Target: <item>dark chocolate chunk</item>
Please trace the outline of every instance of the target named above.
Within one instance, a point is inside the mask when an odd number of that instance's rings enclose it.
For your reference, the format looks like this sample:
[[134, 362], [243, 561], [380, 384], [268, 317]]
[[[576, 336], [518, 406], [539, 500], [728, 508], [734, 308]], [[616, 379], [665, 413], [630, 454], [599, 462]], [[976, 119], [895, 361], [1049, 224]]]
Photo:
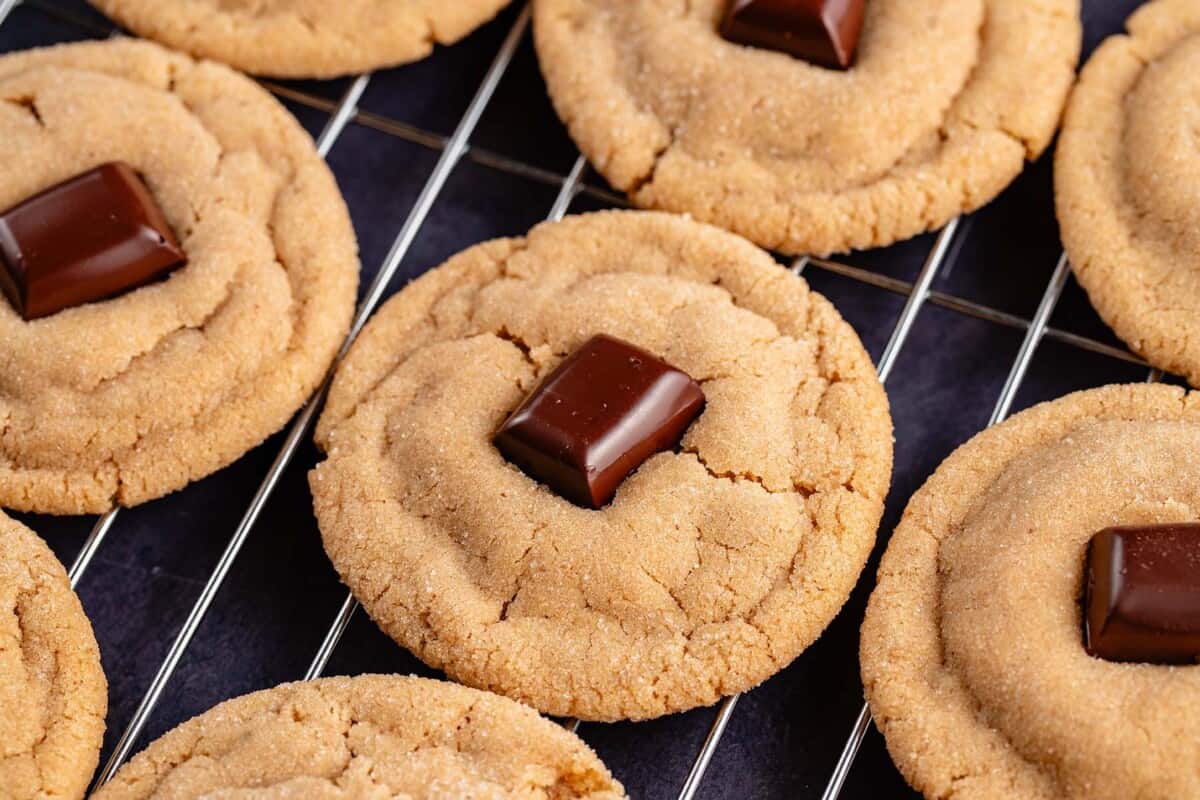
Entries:
[[1091, 539], [1087, 555], [1085, 602], [1085, 640], [1088, 653], [1110, 661], [1184, 664], [1200, 661], [1200, 524], [1172, 524], [1168, 525], [1115, 527], [1102, 530]]
[[606, 335], [594, 336], [562, 362], [514, 412], [496, 434], [493, 441], [507, 459], [563, 497], [580, 506], [597, 509], [610, 502], [623, 480], [653, 454], [676, 445], [689, 425], [701, 412], [706, 399], [699, 385], [686, 374], [633, 345]]
[[866, 0], [732, 0], [721, 25], [722, 37], [735, 43], [783, 52], [821, 66], [836, 69], [848, 69], [853, 62], [863, 22]]
[[0, 215], [0, 289], [24, 320], [38, 319], [75, 306], [102, 300], [151, 282], [187, 260], [184, 253], [145, 184], [128, 164], [116, 162], [105, 164], [41, 192]]

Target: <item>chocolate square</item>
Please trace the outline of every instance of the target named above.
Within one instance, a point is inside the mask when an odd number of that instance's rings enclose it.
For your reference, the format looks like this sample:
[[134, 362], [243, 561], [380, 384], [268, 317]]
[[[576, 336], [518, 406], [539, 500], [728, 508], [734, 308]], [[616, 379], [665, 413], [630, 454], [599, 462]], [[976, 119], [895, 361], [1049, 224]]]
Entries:
[[493, 442], [508, 460], [576, 505], [599, 510], [612, 499], [622, 481], [653, 454], [674, 447], [706, 403], [701, 387], [690, 376], [631, 344], [607, 335], [596, 335], [571, 354], [530, 394], [497, 432]]
[[1173, 524], [1169, 525], [1116, 527], [1101, 530], [1090, 540], [1087, 555], [1085, 600], [1085, 647], [1090, 654], [1110, 661], [1184, 664], [1200, 661], [1200, 524]]
[[186, 262], [186, 256], [145, 184], [127, 163], [107, 163], [50, 188], [0, 214], [0, 289], [24, 320], [40, 319], [71, 307], [101, 300], [144, 285]]
[[721, 32], [723, 37], [735, 43], [783, 52], [821, 66], [836, 69], [848, 69], [853, 62], [865, 14], [865, 0], [732, 0], [722, 23]]

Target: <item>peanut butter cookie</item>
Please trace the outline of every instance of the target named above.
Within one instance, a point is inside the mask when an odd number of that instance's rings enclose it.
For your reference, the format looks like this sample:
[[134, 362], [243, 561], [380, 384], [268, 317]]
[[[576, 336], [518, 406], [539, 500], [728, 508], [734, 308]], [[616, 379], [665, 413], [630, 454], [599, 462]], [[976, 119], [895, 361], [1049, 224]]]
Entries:
[[1141, 7], [1127, 22], [1128, 34], [1109, 37], [1091, 57], [1070, 100], [1055, 162], [1056, 205], [1063, 238], [1075, 274], [1101, 316], [1131, 348], [1159, 368], [1184, 375], [1192, 385], [1200, 385], [1200, 335], [1193, 333], [1200, 300], [1200, 206], [1193, 189], [1200, 178], [1200, 157], [1196, 149], [1197, 109], [1193, 92], [1200, 87], [1200, 5], [1190, 0], [1156, 0]]
[[436, 44], [453, 44], [493, 17], [509, 0], [278, 0], [89, 0], [93, 5], [133, 32], [200, 57], [221, 61], [246, 72], [289, 78], [328, 78], [411, 62], [428, 56]]
[[[884, 556], [862, 631], [862, 675], [870, 705], [893, 758], [911, 784], [930, 798], [1035, 800], [1166, 800], [1200, 795], [1200, 667], [1109, 661], [1086, 652], [1081, 602], [1089, 541], [1105, 528], [1200, 521], [1200, 395], [1169, 386], [1144, 384], [1091, 389], [1034, 407], [975, 437], [950, 456], [911, 500]], [[1200, 577], [1200, 549], [1190, 565]]]
[[302, 798], [306, 800], [436, 800], [447, 798], [490, 800], [621, 800], [625, 793], [592, 751], [575, 736], [531, 710], [507, 699], [448, 683], [395, 676], [366, 676], [291, 683], [228, 701], [169, 732], [122, 768], [95, 796], [93, 800], [146, 800], [153, 798], [233, 800]]
[[39, 537], [23, 526], [0, 513], [0, 795], [8, 800], [40, 800], [45, 797], [78, 800], [84, 796], [98, 759], [104, 730], [107, 704], [106, 684], [93, 631], [60, 563]]
[[[283, 426], [320, 383], [347, 331], [355, 302], [358, 263], [355, 233], [334, 179], [298, 122], [262, 88], [222, 65], [195, 61], [147, 42], [111, 39], [0, 56], [0, 139], [22, 157], [0, 160], [0, 210], [12, 208], [82, 173], [117, 175], [127, 195], [137, 172], [175, 236], [188, 262], [160, 281], [29, 321], [0, 294], [0, 506], [49, 513], [86, 513], [145, 503], [229, 464]], [[74, 215], [44, 203], [4, 229], [25, 234]], [[103, 208], [87, 209], [79, 226], [60, 232], [59, 240], [88, 242], [109, 216]], [[129, 168], [96, 172], [94, 168], [114, 161]], [[135, 235], [162, 238], [153, 228], [134, 228]], [[79, 277], [71, 265], [41, 265]], [[123, 258], [130, 250], [122, 245], [109, 252]]]
[[772, 250], [795, 254], [819, 254], [885, 245], [943, 225], [954, 216], [986, 204], [1050, 144], [1072, 81], [1081, 43], [1079, 0], [870, 0], [854, 64], [847, 72], [828, 70], [784, 53], [733, 44], [717, 31], [728, 0], [534, 0], [535, 37], [540, 61], [554, 104], [577, 144], [601, 173], [640, 206], [682, 212], [737, 232]]
[[[407, 287], [379, 311], [340, 368], [317, 434], [327, 457], [309, 477], [325, 547], [341, 576], [381, 628], [425, 661], [463, 682], [511, 696], [552, 714], [604, 720], [652, 717], [701, 705], [752, 687], [784, 667], [815, 639], [843, 605], [872, 547], [891, 472], [892, 432], [886, 397], [858, 337], [827, 301], [749, 242], [685, 218], [650, 212], [602, 212], [537, 227], [525, 238], [494, 241], [469, 249]], [[631, 345], [645, 352], [627, 356], [642, 376], [652, 360], [654, 402], [695, 412], [688, 377], [701, 386], [706, 405], [676, 446], [651, 455], [609, 495], [596, 486], [613, 478], [592, 473], [596, 509], [577, 505], [505, 459], [492, 437], [527, 394], [553, 373], [545, 403], [553, 407], [588, 379], [556, 371], [574, 351], [584, 365]], [[613, 386], [593, 376], [592, 409], [565, 408], [559, 418], [602, 416]], [[546, 441], [537, 414], [509, 427], [519, 441]], [[633, 417], [615, 426], [619, 438], [644, 422], [645, 402], [632, 402]], [[596, 438], [582, 460], [601, 455], [613, 439]]]

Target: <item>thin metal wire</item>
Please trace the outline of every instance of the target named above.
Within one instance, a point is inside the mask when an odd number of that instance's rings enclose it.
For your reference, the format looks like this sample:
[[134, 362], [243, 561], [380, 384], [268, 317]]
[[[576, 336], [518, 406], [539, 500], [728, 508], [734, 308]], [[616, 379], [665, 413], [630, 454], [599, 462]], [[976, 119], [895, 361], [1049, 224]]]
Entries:
[[706, 774], [707, 770], [740, 698], [740, 695], [733, 695], [723, 699], [710, 730], [678, 795], [680, 800], [692, 800], [697, 792]]
[[835, 800], [838, 796], [854, 762], [871, 723], [871, 715], [869, 705], [864, 702], [856, 719], [850, 734], [823, 794], [821, 800]]
[[560, 190], [547, 217], [547, 221], [554, 222], [561, 221], [580, 192], [582, 182], [582, 177], [588, 163], [584, 156], [580, 155], [562, 183]]
[[371, 75], [367, 73], [358, 76], [344, 92], [332, 114], [315, 142], [316, 151], [321, 158], [325, 159], [349, 122], [351, 121], [357, 112], [359, 102], [371, 79]]
[[[897, 321], [892, 334], [877, 366], [880, 382], [886, 382], [910, 333], [920, 311], [929, 296], [932, 283], [944, 264], [960, 224], [960, 218], [955, 218], [939, 232]], [[692, 800], [699, 789], [710, 763], [739, 699], [738, 694], [723, 699], [710, 730], [678, 795], [679, 800]], [[797, 274], [815, 260], [804, 258], [796, 261], [792, 270]]]
[[[1069, 277], [1069, 263], [1064, 253], [1057, 264], [1008, 374], [989, 421], [988, 426], [998, 424], [1008, 416], [1017, 393], [1023, 383], [1038, 347], [1044, 337], [1048, 322], [1056, 307]], [[861, 744], [869, 729], [871, 719], [869, 705], [864, 702], [820, 800], [837, 800], [858, 754]]]
[[75, 589], [82, 575], [87, 569], [101, 544], [112, 528], [120, 510], [115, 508], [97, 518], [94, 526], [68, 571], [71, 588]]
[[12, 10], [20, 4], [23, 0], [0, 0], [0, 24], [2, 24]]
[[[479, 164], [516, 176], [554, 186], [561, 186], [566, 176], [507, 157], [477, 145], [472, 145], [467, 148], [466, 157]], [[404, 122], [382, 115], [360, 110], [354, 120], [365, 126], [424, 147], [437, 150], [443, 149], [447, 140], [444, 135], [430, 132]], [[317, 110], [329, 111], [333, 104], [330, 100], [295, 88], [261, 80], [262, 85], [274, 94]], [[582, 185], [580, 191], [614, 206], [627, 208], [630, 204], [628, 198], [606, 189], [589, 185]]]
[[931, 284], [942, 265], [960, 224], [960, 218], [954, 218], [938, 234], [903, 309], [892, 335], [879, 361], [878, 368], [879, 380], [885, 384], [894, 366], [901, 349], [906, 341], [919, 312], [928, 298]]
[[1049, 283], [1043, 295], [989, 420], [989, 426], [997, 424], [1009, 415], [1017, 393], [1023, 383], [1034, 355], [1039, 345], [1050, 318], [1061, 296], [1070, 273], [1068, 260], [1065, 252], [1060, 257]]
[[[934, 290], [930, 292], [928, 301], [933, 304], [969, 316], [1024, 331], [1028, 329], [1030, 320], [958, 297]], [[820, 269], [898, 294], [907, 296], [913, 291], [913, 284], [868, 270], [838, 262], [822, 259], [812, 259], [812, 265]], [[1125, 349], [1116, 347], [1076, 334], [1052, 327], [1046, 327], [1044, 337], [1085, 350], [1140, 366], [1149, 366], [1143, 359]]]
[[[109, 780], [128, 756], [157, 703], [262, 510], [299, 447], [305, 441], [329, 385], [328, 378], [296, 419], [276, 459], [208, 581], [109, 760], [96, 780], [97, 787]], [[436, 166], [362, 303], [338, 358], [343, 356], [377, 305], [464, 150], [466, 141], [473, 132], [509, 63], [529, 23], [530, 13], [526, 6], [510, 31], [476, 94]], [[353, 84], [345, 96], [353, 100], [355, 88]], [[348, 116], [338, 115], [343, 127]]]
[[[352, 593], [348, 593], [325, 636], [305, 675], [307, 681], [321, 676], [359, 606]], [[547, 221], [559, 221], [564, 217], [572, 202], [579, 194], [583, 174], [587, 166], [586, 160], [581, 154], [563, 181], [558, 194], [547, 217]], [[579, 721], [575, 719], [573, 731], [578, 728]]]
[[333, 653], [359, 605], [353, 594], [348, 592], [345, 599], [304, 676], [304, 680], [312, 680], [322, 675]]

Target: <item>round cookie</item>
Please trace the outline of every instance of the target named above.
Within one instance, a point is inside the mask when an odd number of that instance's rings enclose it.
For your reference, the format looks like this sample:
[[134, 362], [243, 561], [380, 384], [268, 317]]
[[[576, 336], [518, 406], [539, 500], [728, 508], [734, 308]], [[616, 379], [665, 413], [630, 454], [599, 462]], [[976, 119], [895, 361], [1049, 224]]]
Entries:
[[89, 0], [93, 5], [133, 32], [201, 57], [214, 59], [250, 73], [292, 78], [329, 78], [412, 62], [428, 56], [436, 44], [448, 45], [460, 40], [508, 5], [510, 0], [328, 0], [175, 0], [165, 3], [160, 0]]
[[0, 795], [11, 800], [32, 800], [49, 797], [77, 800], [83, 797], [98, 760], [105, 726], [107, 688], [93, 631], [60, 563], [39, 537], [23, 526], [0, 513]]
[[506, 699], [452, 684], [413, 677], [375, 675], [292, 683], [227, 701], [173, 730], [135, 757], [92, 797], [96, 800], [145, 800], [149, 798], [207, 798], [211, 800], [304, 798], [308, 800], [369, 799], [501, 798], [619, 800], [625, 793], [592, 751], [574, 735], [530, 709]]
[[[652, 212], [600, 212], [537, 227], [525, 238], [494, 241], [469, 249], [405, 288], [378, 313], [340, 368], [317, 432], [328, 458], [309, 476], [325, 546], [339, 573], [378, 624], [398, 642], [459, 681], [517, 698], [547, 713], [605, 720], [652, 717], [704, 704], [754, 686], [784, 667], [816, 638], [845, 602], [873, 545], [891, 470], [892, 432], [886, 397], [862, 344], [826, 299], [743, 239], [680, 217]], [[492, 434], [525, 396], [565, 356], [597, 332], [610, 334], [647, 350], [700, 381], [708, 403], [676, 449], [653, 456], [620, 486], [614, 502], [597, 511], [576, 507], [509, 464], [491, 443]]]
[[952, 454], [913, 497], [883, 559], [862, 630], [861, 655], [863, 681], [874, 716], [895, 761], [910, 783], [930, 798], [1037, 800], [1200, 797], [1200, 666], [1175, 667], [1104, 661], [1084, 652], [1080, 600], [1087, 543], [1095, 532], [1114, 524], [1145, 524], [1200, 520], [1200, 395], [1169, 386], [1140, 384], [1087, 390], [1032, 408], [980, 434]]
[[1157, 0], [1141, 7], [1127, 22], [1129, 34], [1108, 38], [1090, 58], [1071, 97], [1055, 157], [1056, 206], [1064, 243], [1076, 276], [1101, 316], [1129, 346], [1159, 368], [1186, 376], [1191, 385], [1200, 385], [1200, 327], [1195, 320], [1200, 301], [1200, 207], [1192, 190], [1200, 175], [1195, 136], [1198, 119], [1194, 92], [1200, 88], [1200, 5], [1189, 0]]
[[830, 71], [781, 53], [731, 44], [716, 29], [727, 0], [681, 3], [662, 0], [534, 0], [536, 46], [552, 99], [576, 143], [608, 181], [639, 205], [686, 213], [741, 234], [774, 251], [813, 255], [886, 245], [936, 227], [991, 200], [1049, 144], [1074, 75], [1081, 39], [1078, 0], [870, 0], [855, 66], [845, 72]]
[[0, 56], [0, 139], [22, 157], [0, 160], [0, 208], [7, 208], [41, 190], [108, 161], [125, 160], [143, 175], [190, 260], [167, 279], [111, 299], [26, 323], [0, 296], [0, 505], [21, 510], [66, 514], [98, 512], [151, 500], [225, 466], [283, 426], [322, 380], [348, 329], [356, 294], [358, 262], [354, 231], [333, 177], [299, 124], [263, 89], [224, 66], [193, 60], [144, 41], [110, 40], [27, 51]]

